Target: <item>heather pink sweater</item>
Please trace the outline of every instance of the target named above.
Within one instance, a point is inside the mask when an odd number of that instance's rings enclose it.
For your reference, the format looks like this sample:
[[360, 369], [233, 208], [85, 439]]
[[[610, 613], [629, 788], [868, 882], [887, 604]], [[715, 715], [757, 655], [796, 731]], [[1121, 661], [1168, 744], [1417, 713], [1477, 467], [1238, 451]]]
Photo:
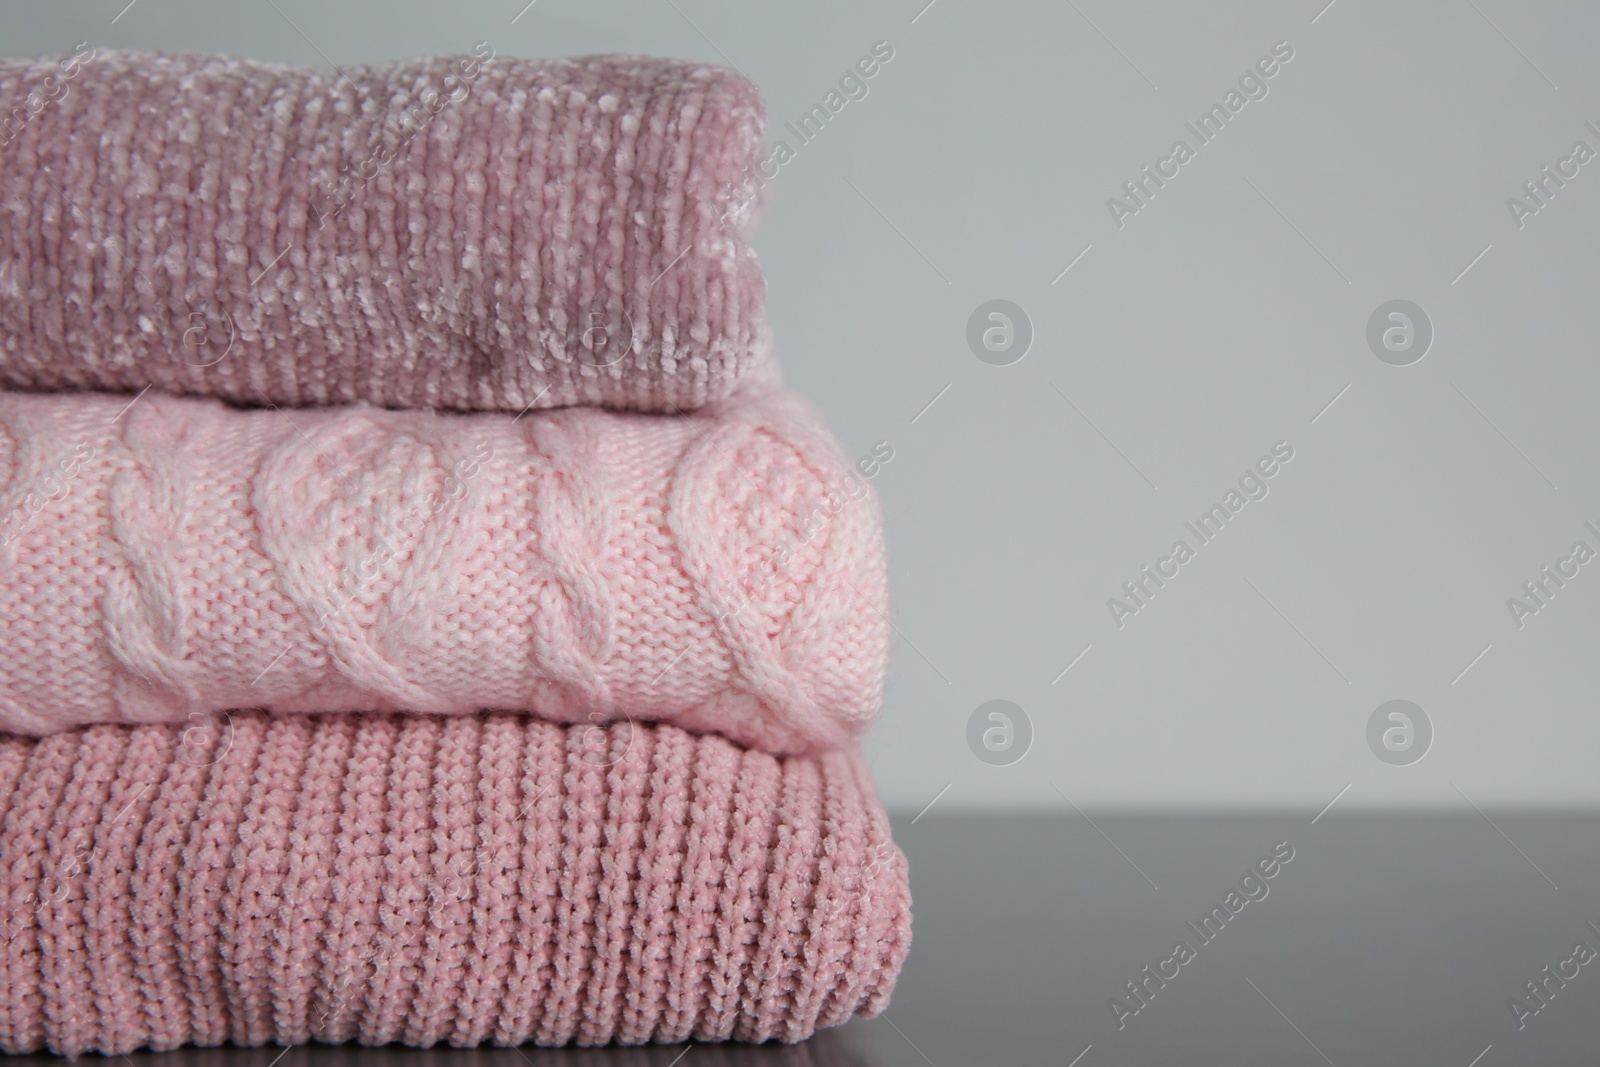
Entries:
[[776, 387], [756, 386], [682, 418], [581, 408], [513, 416], [398, 412], [360, 406], [312, 410], [241, 410], [193, 397], [0, 394], [0, 729], [37, 736], [85, 723], [183, 722], [193, 714], [247, 706], [282, 712], [400, 710], [451, 715], [503, 708], [566, 723], [653, 720], [720, 734], [779, 755], [836, 747], [863, 731], [881, 701], [889, 633], [883, 547], [877, 498], [806, 402]]
[[147, 385], [255, 405], [372, 401], [382, 406], [509, 410], [583, 404], [671, 413], [729, 395], [752, 367], [763, 331], [764, 276], [739, 231], [752, 214], [742, 191], [763, 141], [764, 118], [757, 89], [734, 71], [699, 64], [633, 56], [525, 61], [480, 45], [471, 54], [341, 69], [295, 68], [213, 56], [82, 50], [62, 58], [1, 61], [0, 172], [0, 387], [137, 391]]

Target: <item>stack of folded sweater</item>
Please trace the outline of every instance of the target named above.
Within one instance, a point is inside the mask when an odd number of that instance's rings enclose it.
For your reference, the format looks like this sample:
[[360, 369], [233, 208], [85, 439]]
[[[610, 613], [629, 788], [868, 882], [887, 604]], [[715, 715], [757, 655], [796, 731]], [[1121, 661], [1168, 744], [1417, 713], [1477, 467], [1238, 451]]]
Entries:
[[798, 1039], [884, 1005], [910, 941], [906, 869], [856, 745], [881, 700], [889, 633], [881, 524], [874, 495], [808, 404], [781, 387], [763, 319], [764, 278], [745, 240], [758, 204], [744, 194], [765, 130], [756, 90], [729, 70], [649, 58], [516, 61], [482, 49], [469, 56], [319, 72], [199, 56], [80, 51], [70, 61], [0, 62], [0, 102], [29, 101], [0, 158], [0, 489], [0, 1050], [66, 1053], [316, 1040], [471, 1045]]

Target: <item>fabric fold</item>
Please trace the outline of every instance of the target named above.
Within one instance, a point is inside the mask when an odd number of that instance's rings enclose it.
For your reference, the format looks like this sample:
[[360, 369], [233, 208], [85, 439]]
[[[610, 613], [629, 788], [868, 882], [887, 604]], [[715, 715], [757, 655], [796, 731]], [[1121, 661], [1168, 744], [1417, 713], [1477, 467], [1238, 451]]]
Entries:
[[745, 238], [755, 207], [743, 193], [762, 148], [766, 120], [758, 90], [735, 70], [637, 55], [531, 60], [499, 55], [482, 41], [467, 54], [343, 68], [300, 68], [208, 55], [79, 49], [65, 58], [0, 60], [0, 99], [23, 102], [0, 121], [0, 386], [27, 389], [137, 391], [148, 386], [249, 404], [304, 405], [364, 401], [387, 407], [517, 411], [582, 404], [661, 412], [683, 411], [730, 394], [762, 359], [765, 279]]
[[0, 728], [34, 736], [89, 723], [181, 723], [221, 708], [250, 707], [281, 713], [380, 710], [452, 715], [503, 708], [562, 722], [661, 721], [787, 755], [846, 745], [866, 728], [881, 702], [889, 635], [883, 537], [876, 495], [807, 403], [780, 388], [754, 387], [680, 418], [576, 409], [519, 416], [389, 411], [364, 405], [299, 411], [234, 409], [215, 401], [167, 396], [0, 394], [0, 617], [9, 621], [0, 652]]
[[544, 1045], [736, 1040], [789, 1042], [884, 1007], [910, 941], [905, 862], [857, 751], [782, 759], [668, 726], [564, 727], [506, 713], [444, 719], [406, 714], [288, 717], [235, 711], [186, 726], [95, 726], [36, 740], [0, 735], [0, 900], [7, 929], [0, 955], [0, 1050], [113, 1053], [194, 1045], [325, 1042]]

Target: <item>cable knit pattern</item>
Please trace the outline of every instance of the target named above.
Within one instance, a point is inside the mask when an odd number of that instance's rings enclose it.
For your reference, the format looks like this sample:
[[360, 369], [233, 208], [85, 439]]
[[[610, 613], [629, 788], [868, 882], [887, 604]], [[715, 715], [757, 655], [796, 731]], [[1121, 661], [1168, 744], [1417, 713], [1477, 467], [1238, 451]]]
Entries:
[[29, 103], [0, 122], [0, 386], [34, 389], [137, 390], [149, 385], [249, 404], [318, 404], [364, 401], [388, 407], [510, 410], [582, 404], [671, 413], [729, 395], [762, 354], [764, 277], [740, 230], [752, 227], [753, 206], [734, 195], [761, 154], [765, 120], [757, 89], [733, 70], [629, 55], [525, 61], [480, 46], [473, 54], [340, 69], [289, 67], [204, 55], [82, 50], [65, 59], [0, 60], [0, 100]]
[[889, 634], [881, 523], [876, 497], [806, 402], [778, 388], [755, 386], [682, 418], [575, 409], [520, 416], [398, 412], [363, 406], [301, 411], [241, 410], [190, 397], [0, 393], [0, 611], [9, 625], [0, 649], [0, 728], [33, 736], [91, 723], [182, 723], [220, 709], [248, 707], [286, 713], [379, 710], [455, 715], [495, 709], [525, 711], [556, 722], [658, 721], [724, 736], [778, 754], [813, 752], [847, 743], [867, 726], [881, 701]]
[[817, 757], [775, 757], [668, 726], [561, 726], [507, 713], [442, 718], [381, 714], [291, 717], [236, 712], [203, 726], [93, 726], [38, 739], [0, 736], [0, 901], [7, 930], [0, 951], [0, 1050], [121, 1053], [144, 1047], [354, 1040], [424, 1046], [767, 1040], [790, 1042], [884, 1007], [910, 941], [907, 872], [860, 757], [852, 748]]

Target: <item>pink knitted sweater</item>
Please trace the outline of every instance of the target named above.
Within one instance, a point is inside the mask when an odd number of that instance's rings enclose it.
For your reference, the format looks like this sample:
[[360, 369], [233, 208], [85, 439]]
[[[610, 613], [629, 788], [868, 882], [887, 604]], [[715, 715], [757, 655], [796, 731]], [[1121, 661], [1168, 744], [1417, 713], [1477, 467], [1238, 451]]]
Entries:
[[181, 726], [94, 726], [37, 740], [0, 736], [0, 1050], [75, 1054], [198, 1045], [351, 1041], [435, 1045], [804, 1039], [814, 1028], [881, 1011], [910, 942], [906, 870], [860, 757], [851, 751], [780, 759], [666, 726], [561, 727], [514, 715], [273, 717], [242, 713]]
[[301, 69], [212, 56], [81, 50], [63, 59], [0, 60], [0, 164], [0, 387], [137, 391], [147, 385], [248, 403], [307, 404], [366, 401], [385, 406], [510, 410], [580, 404], [671, 412], [729, 395], [759, 353], [765, 280], [739, 230], [751, 213], [733, 191], [745, 182], [763, 144], [764, 116], [756, 88], [730, 70], [640, 56], [523, 61], [480, 44], [471, 54], [361, 67]]
[[566, 723], [651, 720], [722, 735], [778, 755], [837, 747], [864, 730], [881, 701], [889, 635], [884, 557], [877, 499], [806, 402], [782, 389], [754, 388], [680, 418], [576, 408], [525, 415], [449, 415], [354, 406], [314, 410], [240, 410], [192, 397], [0, 393], [0, 729], [36, 735], [88, 723], [183, 723], [193, 714], [245, 706], [280, 712], [398, 710], [454, 715], [503, 708]]

